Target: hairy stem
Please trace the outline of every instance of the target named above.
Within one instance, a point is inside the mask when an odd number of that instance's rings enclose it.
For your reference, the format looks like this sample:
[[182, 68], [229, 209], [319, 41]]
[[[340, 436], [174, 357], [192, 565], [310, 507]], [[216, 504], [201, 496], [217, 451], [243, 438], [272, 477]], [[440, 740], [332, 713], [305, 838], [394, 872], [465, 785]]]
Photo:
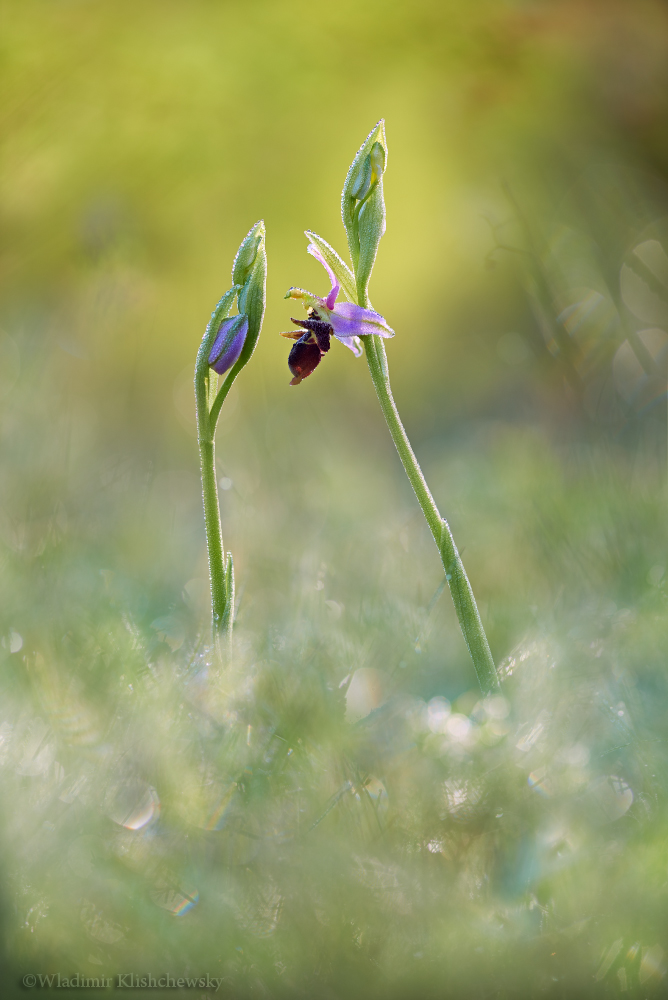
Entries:
[[203, 502], [212, 600], [212, 629], [214, 641], [218, 644], [222, 635], [230, 630], [231, 625], [228, 605], [228, 591], [215, 466], [215, 447], [214, 438], [216, 421], [211, 419], [209, 403], [215, 389], [212, 379], [217, 382], [217, 377], [207, 364], [211, 337], [205, 335], [197, 357], [195, 372], [195, 391]]
[[215, 470], [215, 442], [199, 439], [204, 514], [206, 531], [212, 602], [212, 625], [214, 634], [223, 632], [227, 594], [225, 575], [225, 563]]
[[364, 336], [368, 366], [381, 408], [400, 458], [423, 512], [439, 551], [461, 629], [474, 664], [479, 684], [484, 693], [488, 693], [498, 687], [497, 673], [472, 589], [447, 522], [440, 514], [420, 467], [400, 418], [391, 390], [386, 353], [382, 338], [375, 335]]

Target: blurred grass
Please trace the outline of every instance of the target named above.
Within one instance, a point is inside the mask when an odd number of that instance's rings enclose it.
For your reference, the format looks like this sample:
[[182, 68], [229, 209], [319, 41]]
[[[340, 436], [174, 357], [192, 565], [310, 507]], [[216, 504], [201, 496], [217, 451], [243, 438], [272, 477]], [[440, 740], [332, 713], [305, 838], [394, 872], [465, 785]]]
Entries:
[[[301, 2], [28, 2], [3, 4], [0, 283], [0, 540], [2, 903], [9, 997], [25, 972], [221, 974], [229, 995], [552, 996], [659, 994], [665, 983], [665, 849], [666, 289], [666, 11], [660, 3], [451, 3], [314, 5]], [[505, 678], [502, 704], [481, 703], [429, 536], [377, 411], [365, 365], [334, 348], [312, 380], [288, 390], [285, 289], [294, 283], [322, 290], [320, 271], [306, 255], [302, 229], [313, 228], [343, 252], [338, 196], [348, 163], [371, 125], [383, 115], [388, 129], [387, 227], [370, 293], [397, 333], [388, 350], [397, 400], [436, 497], [452, 525]], [[259, 348], [223, 411], [217, 442], [224, 532], [235, 559], [239, 599], [234, 662], [219, 674], [201, 643], [207, 588], [192, 392], [194, 354], [241, 237], [260, 215], [268, 223], [268, 309]], [[452, 702], [454, 723], [438, 722], [436, 697]]]

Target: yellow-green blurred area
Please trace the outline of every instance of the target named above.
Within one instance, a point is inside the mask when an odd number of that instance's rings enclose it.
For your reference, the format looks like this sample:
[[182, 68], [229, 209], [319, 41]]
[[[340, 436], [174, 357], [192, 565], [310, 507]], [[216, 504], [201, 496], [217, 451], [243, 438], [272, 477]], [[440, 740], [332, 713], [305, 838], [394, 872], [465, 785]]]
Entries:
[[[187, 996], [544, 997], [662, 995], [668, 961], [666, 810], [666, 375], [668, 360], [668, 10], [657, 2], [450, 0], [320, 3], [292, 0], [4, 0], [1, 19], [0, 350], [1, 921], [5, 942], [2, 996], [23, 995], [23, 975], [222, 977], [222, 986], [182, 987]], [[305, 228], [316, 231], [347, 257], [339, 204], [342, 182], [359, 144], [383, 116], [390, 151], [384, 183], [388, 224], [369, 289], [373, 305], [397, 332], [386, 345], [396, 402], [436, 499], [454, 529], [503, 680], [500, 696], [482, 698], [443, 580], [440, 561], [383, 423], [366, 366], [337, 343], [303, 385], [289, 388], [287, 328], [300, 305], [282, 298], [293, 284], [324, 295], [328, 277], [306, 253]], [[192, 385], [195, 354], [242, 237], [260, 217], [267, 226], [267, 310], [258, 348], [223, 407], [216, 440], [224, 538], [235, 559], [238, 607], [233, 648], [220, 669], [206, 647], [208, 585]]]

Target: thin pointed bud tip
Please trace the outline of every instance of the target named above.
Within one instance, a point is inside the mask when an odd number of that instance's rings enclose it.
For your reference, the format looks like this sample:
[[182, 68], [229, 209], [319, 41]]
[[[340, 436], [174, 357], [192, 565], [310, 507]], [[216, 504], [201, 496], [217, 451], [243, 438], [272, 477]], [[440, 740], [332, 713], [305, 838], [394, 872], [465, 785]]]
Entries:
[[368, 173], [378, 172], [379, 176], [385, 171], [387, 160], [387, 145], [383, 118], [373, 128], [359, 149], [349, 169], [343, 189], [343, 197], [351, 197], [359, 199], [364, 186], [363, 182]]
[[382, 139], [382, 143], [385, 145], [386, 141], [385, 136], [385, 119], [381, 117], [374, 127], [374, 128], [370, 134], [370, 138], [373, 136], [378, 139]]

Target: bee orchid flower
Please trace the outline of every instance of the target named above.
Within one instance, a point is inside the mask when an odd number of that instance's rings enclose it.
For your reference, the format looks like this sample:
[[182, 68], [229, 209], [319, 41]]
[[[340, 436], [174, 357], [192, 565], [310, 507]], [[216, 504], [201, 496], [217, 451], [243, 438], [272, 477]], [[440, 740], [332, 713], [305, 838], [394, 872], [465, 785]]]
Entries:
[[282, 336], [296, 340], [290, 352], [288, 365], [293, 377], [290, 384], [297, 385], [315, 370], [323, 355], [329, 351], [331, 335], [335, 337], [358, 357], [363, 353], [359, 337], [375, 334], [385, 338], [394, 336], [394, 332], [380, 314], [351, 302], [337, 302], [340, 286], [334, 273], [316, 245], [312, 243], [306, 248], [308, 252], [324, 266], [330, 278], [331, 290], [325, 299], [299, 288], [290, 288], [285, 297], [302, 301], [307, 311], [307, 320], [291, 319], [301, 330], [284, 332]]

